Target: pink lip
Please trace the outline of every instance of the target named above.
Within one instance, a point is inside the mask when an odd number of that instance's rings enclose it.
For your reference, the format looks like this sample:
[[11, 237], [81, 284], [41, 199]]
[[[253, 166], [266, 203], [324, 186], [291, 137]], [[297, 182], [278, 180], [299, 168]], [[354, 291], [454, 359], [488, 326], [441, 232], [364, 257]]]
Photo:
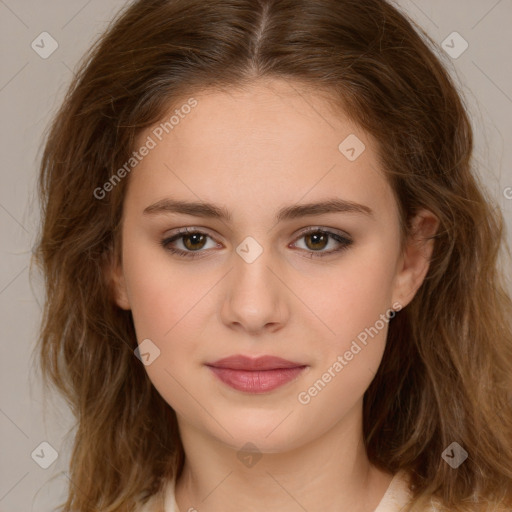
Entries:
[[220, 380], [231, 387], [237, 390], [252, 393], [262, 393], [270, 391], [279, 387], [289, 382], [297, 377], [307, 366], [303, 364], [290, 361], [280, 358], [272, 356], [265, 356], [254, 358], [238, 355], [221, 359], [213, 363], [206, 364]]

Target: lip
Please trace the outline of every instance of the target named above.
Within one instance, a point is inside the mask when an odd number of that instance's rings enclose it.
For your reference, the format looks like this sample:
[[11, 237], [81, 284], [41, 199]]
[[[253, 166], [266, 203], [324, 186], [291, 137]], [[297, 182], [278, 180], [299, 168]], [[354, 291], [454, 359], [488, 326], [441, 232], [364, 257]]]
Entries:
[[238, 370], [244, 370], [248, 371], [255, 370], [271, 370], [287, 368], [293, 368], [307, 366], [303, 363], [295, 362], [274, 356], [267, 355], [256, 357], [251, 357], [240, 355], [235, 355], [221, 359], [220, 359], [212, 363], [207, 363], [208, 366], [219, 368]]
[[212, 363], [207, 363], [206, 366], [225, 384], [236, 390], [251, 393], [263, 393], [271, 391], [295, 379], [306, 369], [307, 365], [268, 355], [254, 358], [240, 355], [236, 355], [221, 359]]

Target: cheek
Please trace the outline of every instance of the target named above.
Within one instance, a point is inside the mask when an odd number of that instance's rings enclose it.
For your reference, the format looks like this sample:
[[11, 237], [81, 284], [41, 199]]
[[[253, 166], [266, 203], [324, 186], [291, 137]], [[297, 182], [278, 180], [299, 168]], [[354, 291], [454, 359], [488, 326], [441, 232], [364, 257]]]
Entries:
[[[339, 404], [349, 404], [352, 398], [360, 397], [368, 387], [379, 367], [385, 347], [390, 318], [392, 318], [392, 287], [394, 275], [394, 262], [392, 254], [385, 254], [376, 244], [372, 249], [346, 260], [335, 274], [335, 283], [329, 283], [329, 290], [318, 307], [324, 321], [332, 331], [315, 345], [323, 354], [309, 382], [319, 384], [315, 387], [322, 390], [324, 386], [329, 389], [318, 402], [337, 400]], [[311, 389], [313, 396], [317, 390]]]
[[[203, 314], [207, 301], [201, 300], [205, 293], [213, 284], [205, 283], [202, 278], [190, 279], [190, 272], [183, 272], [178, 266], [170, 264], [169, 257], [163, 249], [147, 247], [141, 245], [129, 244], [123, 254], [123, 263], [136, 335], [139, 345], [146, 339], [151, 340], [151, 349], [156, 356], [152, 355], [151, 362], [144, 367], [149, 378], [164, 400], [179, 414], [189, 416], [194, 409], [188, 393], [196, 394], [193, 379], [187, 379], [187, 373], [182, 373], [186, 366], [188, 371], [192, 362], [196, 360], [195, 351], [200, 346], [199, 325], [199, 316]], [[206, 274], [204, 280], [211, 281]]]
[[392, 304], [393, 287], [395, 262], [392, 254], [387, 254], [376, 244], [367, 251], [354, 254], [345, 260], [329, 281], [329, 292], [322, 301], [321, 308], [328, 324], [337, 333], [343, 333], [343, 339], [356, 337], [362, 330], [373, 325], [384, 314], [388, 311]]
[[207, 289], [213, 285], [213, 277], [208, 275], [191, 277], [190, 271], [186, 270], [181, 266], [172, 263], [170, 255], [155, 242], [150, 243], [146, 240], [142, 239], [139, 244], [128, 244], [123, 255], [123, 264], [131, 308], [138, 339], [154, 337], [159, 343], [164, 343], [169, 338], [179, 322], [188, 323], [190, 310], [191, 314]]

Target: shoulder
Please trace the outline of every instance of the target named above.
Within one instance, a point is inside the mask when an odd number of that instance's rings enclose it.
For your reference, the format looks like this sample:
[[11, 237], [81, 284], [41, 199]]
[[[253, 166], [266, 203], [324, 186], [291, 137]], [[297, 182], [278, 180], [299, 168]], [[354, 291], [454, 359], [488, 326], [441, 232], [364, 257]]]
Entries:
[[143, 503], [141, 502], [137, 502], [134, 512], [155, 512], [157, 511], [156, 504], [156, 496], [152, 496]]
[[[413, 493], [410, 488], [410, 479], [408, 473], [404, 471], [399, 471], [393, 478], [389, 486], [374, 512], [400, 512], [410, 503], [413, 497]], [[175, 499], [175, 480], [169, 480], [164, 486], [162, 493], [158, 493], [149, 497], [145, 502], [139, 501], [136, 505], [134, 512], [174, 512], [178, 511]], [[438, 512], [442, 509], [436, 501], [432, 500], [430, 505], [423, 508], [424, 512]], [[509, 512], [509, 509], [502, 509], [498, 507], [495, 512]]]
[[177, 509], [175, 501], [175, 482], [173, 478], [165, 484], [162, 491], [155, 494], [146, 499], [144, 503], [141, 500], [136, 503], [136, 506], [133, 512], [176, 512]]
[[[413, 500], [413, 493], [410, 487], [410, 478], [408, 473], [404, 471], [399, 471], [392, 480], [386, 492], [374, 512], [399, 512], [405, 509], [408, 504]], [[424, 512], [435, 512], [439, 510], [436, 506], [436, 502], [432, 502], [432, 504], [423, 508]]]
[[[404, 471], [399, 471], [394, 477], [382, 499], [374, 512], [400, 512], [407, 509], [407, 505], [413, 500], [413, 493], [410, 487], [410, 478], [408, 473]], [[438, 512], [442, 510], [446, 510], [446, 508], [441, 506], [440, 502], [436, 498], [432, 498], [429, 504], [425, 505], [421, 510], [424, 512]], [[496, 504], [491, 504], [487, 503], [485, 511], [502, 512], [512, 512], [512, 509]]]
[[409, 503], [412, 498], [412, 492], [409, 487], [409, 479], [407, 473], [403, 471], [399, 471], [394, 477], [385, 493], [374, 512], [398, 512], [403, 507]]

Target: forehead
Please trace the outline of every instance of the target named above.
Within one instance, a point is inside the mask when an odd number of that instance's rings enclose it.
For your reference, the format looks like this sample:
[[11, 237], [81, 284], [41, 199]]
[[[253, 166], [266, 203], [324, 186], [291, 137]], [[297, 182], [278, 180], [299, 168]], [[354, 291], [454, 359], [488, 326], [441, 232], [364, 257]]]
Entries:
[[[280, 79], [222, 91], [207, 90], [191, 95], [197, 104], [192, 108], [181, 108], [190, 98], [174, 103], [161, 120], [140, 134], [137, 142], [140, 146], [150, 137], [156, 144], [130, 175], [131, 187], [141, 202], [156, 201], [167, 195], [234, 205], [260, 209], [261, 213], [275, 205], [312, 201], [333, 194], [354, 202], [371, 203], [372, 210], [389, 209], [394, 201], [391, 190], [379, 166], [377, 146], [373, 139], [339, 110], [335, 110], [324, 94], [316, 94], [310, 89]], [[174, 123], [169, 122], [174, 114]]]

